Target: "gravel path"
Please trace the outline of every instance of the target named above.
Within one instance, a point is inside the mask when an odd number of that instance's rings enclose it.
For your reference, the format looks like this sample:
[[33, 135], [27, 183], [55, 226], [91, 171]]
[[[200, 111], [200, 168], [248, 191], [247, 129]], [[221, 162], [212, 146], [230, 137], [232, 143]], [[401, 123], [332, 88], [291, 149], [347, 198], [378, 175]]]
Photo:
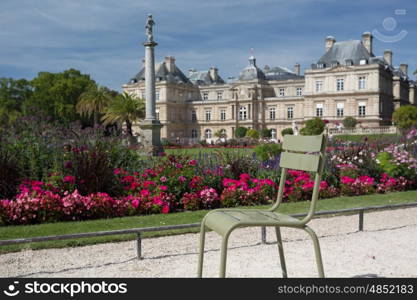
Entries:
[[[62, 249], [30, 250], [0, 255], [0, 277], [194, 277], [196, 273], [198, 234], [185, 234], [183, 235], [144, 239], [142, 253], [145, 259], [137, 261], [134, 241]], [[365, 214], [364, 232], [357, 232], [358, 215], [317, 219], [309, 223], [319, 236], [322, 249], [326, 277], [352, 277], [357, 275], [372, 274], [387, 277], [417, 277], [417, 207], [397, 210], [369, 213]], [[227, 270], [227, 277], [281, 277], [277, 248], [273, 229], [267, 230], [267, 245], [260, 245], [260, 228], [238, 229], [230, 236]], [[282, 233], [289, 277], [316, 277], [316, 271], [312, 244], [303, 231], [283, 228]], [[220, 238], [216, 233], [207, 233], [204, 276], [209, 277], [216, 277], [218, 273]]]

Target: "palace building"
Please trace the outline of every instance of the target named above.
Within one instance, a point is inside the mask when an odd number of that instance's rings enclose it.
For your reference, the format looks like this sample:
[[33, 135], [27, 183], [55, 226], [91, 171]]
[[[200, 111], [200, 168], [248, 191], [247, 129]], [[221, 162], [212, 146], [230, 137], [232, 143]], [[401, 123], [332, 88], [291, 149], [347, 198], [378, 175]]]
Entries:
[[[281, 138], [281, 130], [287, 128], [301, 128], [306, 120], [316, 117], [327, 119], [330, 127], [335, 126], [348, 116], [356, 117], [363, 127], [376, 127], [391, 124], [392, 113], [397, 107], [408, 104], [417, 105], [416, 84], [408, 75], [408, 64], [402, 64], [394, 68], [392, 51], [386, 49], [381, 57], [374, 54], [372, 33], [364, 32], [361, 40], [352, 40], [337, 42], [333, 36], [326, 36], [324, 54], [301, 75], [301, 65], [295, 64], [293, 71], [283, 67], [259, 67], [254, 56], [249, 57], [249, 64], [244, 68], [236, 79], [226, 81], [220, 76], [217, 68], [213, 67], [205, 71], [190, 70], [186, 76], [176, 65], [174, 57], [168, 55], [163, 62], [156, 64], [156, 107], [157, 117], [163, 125], [160, 138], [171, 140], [180, 140], [185, 143], [202, 140], [213, 141], [215, 132], [222, 132], [228, 138], [233, 138], [235, 129], [242, 126], [259, 130], [266, 128], [271, 129], [273, 138], [277, 139]], [[141, 98], [145, 96], [145, 71], [143, 67], [138, 74], [122, 87], [124, 91]]]

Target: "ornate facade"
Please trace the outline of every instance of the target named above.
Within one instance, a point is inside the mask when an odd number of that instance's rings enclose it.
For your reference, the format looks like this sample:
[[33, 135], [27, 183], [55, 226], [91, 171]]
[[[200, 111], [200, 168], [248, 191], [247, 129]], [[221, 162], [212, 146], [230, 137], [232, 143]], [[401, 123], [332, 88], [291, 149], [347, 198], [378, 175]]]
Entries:
[[[406, 64], [402, 64], [397, 68], [392, 65], [392, 51], [386, 50], [381, 57], [373, 54], [372, 35], [366, 31], [360, 40], [336, 42], [334, 37], [328, 36], [325, 40], [325, 53], [301, 75], [299, 64], [295, 64], [293, 71], [283, 67], [258, 67], [255, 57], [251, 56], [247, 67], [243, 69], [238, 78], [226, 81], [221, 78], [217, 68], [213, 67], [206, 71], [189, 70], [187, 77], [176, 65], [174, 57], [166, 57], [164, 61], [156, 65], [156, 104], [157, 116], [162, 124], [161, 138], [185, 142], [205, 139], [209, 141], [214, 140], [214, 133], [220, 131], [228, 138], [233, 138], [235, 129], [242, 126], [260, 130], [265, 128], [272, 129], [273, 138], [277, 139], [281, 138], [281, 129], [293, 127], [301, 128], [306, 120], [317, 116], [329, 120], [331, 128], [348, 116], [353, 116], [361, 122], [361, 126], [373, 127], [390, 124], [392, 112], [399, 106], [409, 104], [417, 105], [416, 83], [409, 78]], [[139, 97], [145, 97], [144, 68], [128, 83], [123, 86], [123, 90]]]

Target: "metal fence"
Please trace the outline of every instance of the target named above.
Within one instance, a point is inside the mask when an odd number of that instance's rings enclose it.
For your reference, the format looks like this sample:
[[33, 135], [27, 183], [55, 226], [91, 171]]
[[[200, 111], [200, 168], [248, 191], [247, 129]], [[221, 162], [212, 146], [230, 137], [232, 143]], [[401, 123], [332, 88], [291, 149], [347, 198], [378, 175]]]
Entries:
[[[50, 236], [45, 236], [5, 240], [0, 240], [0, 246], [49, 241], [97, 237], [115, 235], [136, 234], [136, 244], [137, 258], [142, 260], [142, 233], [149, 232], [154, 232], [183, 229], [196, 228], [200, 226], [200, 223], [192, 223], [190, 224], [185, 224], [164, 226], [126, 229], [117, 230], [70, 234]], [[358, 214], [358, 231], [363, 231], [364, 227], [364, 212], [383, 210], [416, 207], [417, 207], [417, 203], [407, 203], [403, 204], [398, 204], [379, 206], [374, 206], [339, 210], [327, 211], [320, 211], [315, 213], [315, 218], [328, 215], [343, 215]], [[266, 228], [261, 226], [261, 243], [266, 245]], [[293, 214], [292, 217], [303, 217], [307, 215], [304, 213], [302, 214]]]

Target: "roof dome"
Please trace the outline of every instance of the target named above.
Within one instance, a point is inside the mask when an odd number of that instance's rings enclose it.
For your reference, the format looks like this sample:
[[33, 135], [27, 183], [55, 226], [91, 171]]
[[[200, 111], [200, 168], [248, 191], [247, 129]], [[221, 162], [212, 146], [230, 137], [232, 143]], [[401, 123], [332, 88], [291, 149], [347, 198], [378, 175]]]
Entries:
[[245, 68], [244, 68], [240, 74], [239, 79], [240, 80], [252, 80], [259, 79], [264, 80], [266, 79], [265, 75], [262, 70], [257, 67], [256, 64], [256, 59], [252, 54], [249, 58], [249, 65]]

